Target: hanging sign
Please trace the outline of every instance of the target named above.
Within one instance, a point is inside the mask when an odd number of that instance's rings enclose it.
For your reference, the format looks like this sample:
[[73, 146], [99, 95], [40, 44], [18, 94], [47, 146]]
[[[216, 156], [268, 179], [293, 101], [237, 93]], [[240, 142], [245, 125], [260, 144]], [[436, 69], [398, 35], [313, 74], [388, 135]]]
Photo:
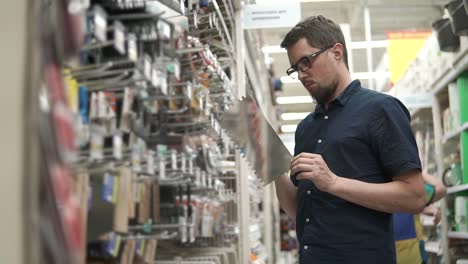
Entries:
[[430, 94], [424, 93], [422, 94], [402, 95], [397, 97], [406, 107], [410, 109], [413, 108], [427, 108], [432, 107], [432, 102], [433, 96]]
[[293, 27], [300, 21], [301, 17], [301, 10], [299, 1], [276, 1], [272, 2], [268, 2], [268, 4], [264, 2], [259, 4], [246, 5], [243, 11], [244, 18], [243, 21], [243, 25], [244, 29], [272, 28], [289, 27]]
[[396, 84], [400, 80], [407, 70], [409, 66], [416, 58], [420, 50], [426, 42], [428, 37], [432, 34], [430, 31], [399, 31], [397, 32], [387, 32], [387, 37], [388, 43], [387, 50], [389, 58], [389, 62], [390, 80], [392, 84]]

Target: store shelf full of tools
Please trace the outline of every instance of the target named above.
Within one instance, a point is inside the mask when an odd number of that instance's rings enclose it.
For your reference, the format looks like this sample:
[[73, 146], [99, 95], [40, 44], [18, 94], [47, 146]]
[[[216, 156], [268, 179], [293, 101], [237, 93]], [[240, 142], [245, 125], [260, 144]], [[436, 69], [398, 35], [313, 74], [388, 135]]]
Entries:
[[[44, 55], [43, 86], [40, 92], [41, 109], [38, 114], [43, 122], [39, 122], [44, 162], [44, 188], [49, 190], [48, 204], [55, 208], [44, 219], [55, 219], [56, 223], [42, 230], [59, 230], [56, 237], [51, 236], [43, 240], [48, 263], [130, 263], [165, 263], [234, 263], [236, 259], [236, 166], [233, 146], [215, 119], [217, 115], [229, 107], [235, 90], [229, 71], [234, 64], [229, 33], [233, 23], [221, 16], [233, 10], [224, 2], [220, 5], [213, 1], [90, 1], [44, 1], [42, 8], [47, 9], [40, 20], [52, 23], [57, 19], [76, 23], [62, 24], [62, 36], [43, 28], [41, 34], [55, 37], [45, 38], [42, 47]], [[72, 46], [65, 52], [58, 52], [54, 43], [57, 39], [71, 40]], [[80, 27], [78, 21], [85, 21], [84, 44], [77, 46]], [[79, 51], [79, 56], [74, 56], [72, 50]]]
[[[437, 260], [433, 263], [455, 263], [455, 261], [468, 258], [467, 246], [468, 240], [467, 219], [468, 201], [467, 197], [468, 183], [468, 158], [467, 150], [468, 144], [467, 137], [468, 107], [467, 109], [468, 76], [466, 72], [468, 68], [468, 8], [467, 3], [460, 0], [452, 0], [446, 6], [446, 16], [433, 23], [434, 37], [429, 38], [426, 44], [420, 51], [416, 60], [412, 63], [402, 79], [395, 87], [398, 94], [416, 92], [432, 95], [432, 108], [427, 109], [421, 108], [411, 110], [414, 126], [425, 129], [433, 129], [433, 133], [434, 151], [437, 174], [448, 188], [447, 195], [441, 203], [442, 213], [442, 221], [441, 232], [436, 237], [440, 237], [440, 241], [432, 241], [425, 246], [433, 256], [443, 255], [442, 260]], [[426, 58], [437, 58], [435, 61]], [[427, 166], [433, 166], [430, 162]]]

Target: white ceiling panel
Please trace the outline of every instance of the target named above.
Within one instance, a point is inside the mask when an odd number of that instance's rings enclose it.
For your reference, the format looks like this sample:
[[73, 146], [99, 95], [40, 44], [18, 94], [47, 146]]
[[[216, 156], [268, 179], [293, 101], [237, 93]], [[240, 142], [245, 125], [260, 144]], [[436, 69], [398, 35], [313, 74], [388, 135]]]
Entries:
[[[431, 30], [431, 23], [444, 15], [444, 6], [449, 0], [338, 0], [334, 1], [313, 1], [301, 3], [301, 9], [302, 18], [315, 15], [323, 15], [331, 19], [340, 24], [349, 24], [351, 32], [351, 41], [365, 41], [364, 8], [369, 7], [371, 26], [371, 36], [372, 40], [385, 40], [387, 31], [414, 30]], [[284, 37], [290, 28], [277, 28], [273, 29], [265, 29], [257, 31], [262, 37], [262, 46], [279, 46]], [[281, 76], [285, 76], [285, 70], [290, 66], [286, 53], [270, 53], [269, 56], [272, 60], [274, 76], [279, 79]], [[362, 49], [360, 50], [353, 50], [353, 58], [354, 72], [368, 72], [366, 50]], [[308, 94], [299, 82], [292, 84], [283, 84], [283, 90], [276, 93], [276, 96], [304, 96]], [[278, 109], [283, 112], [301, 112], [312, 111], [316, 107], [311, 104], [294, 104], [290, 105], [278, 105]], [[378, 65], [386, 51], [385, 47], [372, 50], [374, 68]], [[364, 86], [369, 86], [369, 80], [361, 80]], [[294, 124], [296, 121], [285, 121], [285, 124]]]

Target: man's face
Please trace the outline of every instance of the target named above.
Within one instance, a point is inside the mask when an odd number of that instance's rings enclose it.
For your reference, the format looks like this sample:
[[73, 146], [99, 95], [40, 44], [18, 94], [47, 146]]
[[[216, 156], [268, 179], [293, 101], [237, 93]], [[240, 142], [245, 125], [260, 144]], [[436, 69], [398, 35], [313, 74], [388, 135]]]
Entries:
[[[332, 48], [325, 51], [311, 60], [310, 61], [310, 68], [304, 72], [298, 70], [298, 78], [311, 96], [321, 104], [326, 104], [330, 102], [333, 97], [337, 87], [338, 81], [336, 66], [330, 52], [334, 48]], [[310, 46], [305, 38], [302, 38], [287, 50], [290, 65], [294, 65], [300, 61], [303, 58], [321, 50]]]

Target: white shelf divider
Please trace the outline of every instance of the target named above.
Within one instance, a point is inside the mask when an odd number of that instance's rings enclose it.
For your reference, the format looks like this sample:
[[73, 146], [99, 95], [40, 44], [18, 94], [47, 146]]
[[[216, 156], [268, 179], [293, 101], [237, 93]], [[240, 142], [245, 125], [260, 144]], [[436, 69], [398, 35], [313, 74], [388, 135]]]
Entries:
[[452, 194], [457, 193], [459, 192], [468, 190], [468, 184], [462, 184], [464, 185], [459, 185], [447, 188], [447, 194]]
[[445, 143], [450, 140], [456, 138], [454, 137], [458, 136], [464, 131], [468, 129], [468, 122], [466, 122], [454, 131], [448, 133], [443, 136], [443, 143]]
[[448, 237], [451, 238], [464, 239], [468, 239], [468, 232], [448, 232]]

